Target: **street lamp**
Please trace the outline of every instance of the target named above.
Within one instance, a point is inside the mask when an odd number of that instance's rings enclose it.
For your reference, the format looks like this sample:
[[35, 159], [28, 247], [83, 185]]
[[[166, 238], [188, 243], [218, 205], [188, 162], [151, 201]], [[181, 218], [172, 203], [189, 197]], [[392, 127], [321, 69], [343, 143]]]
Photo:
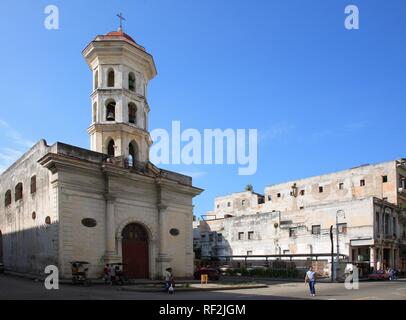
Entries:
[[339, 217], [343, 217], [345, 220], [345, 212], [342, 210], [338, 210], [336, 213], [336, 235], [337, 247], [337, 251], [336, 255], [337, 255], [335, 267], [335, 273], [336, 281], [338, 281], [339, 259], [339, 234], [338, 223], [338, 219]]

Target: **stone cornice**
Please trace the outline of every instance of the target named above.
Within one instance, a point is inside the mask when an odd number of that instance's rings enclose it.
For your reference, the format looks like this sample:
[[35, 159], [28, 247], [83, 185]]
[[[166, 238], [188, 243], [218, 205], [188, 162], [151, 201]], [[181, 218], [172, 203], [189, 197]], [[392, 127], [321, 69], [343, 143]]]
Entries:
[[63, 168], [69, 168], [82, 169], [87, 172], [92, 171], [96, 171], [100, 173], [100, 163], [97, 163], [65, 155], [52, 153], [47, 153], [45, 156], [38, 160], [38, 163], [50, 170], [53, 174]]
[[89, 134], [91, 134], [98, 131], [108, 132], [109, 131], [113, 132], [116, 131], [122, 131], [131, 134], [138, 134], [138, 135], [143, 137], [148, 136], [148, 140], [150, 140], [150, 136], [149, 132], [145, 130], [135, 126], [129, 124], [124, 122], [116, 122], [112, 123], [93, 123], [87, 130]]
[[161, 193], [163, 191], [174, 191], [183, 193], [195, 196], [200, 194], [204, 191], [203, 189], [192, 186], [186, 185], [180, 183], [166, 178], [160, 177], [156, 179], [156, 183], [158, 184], [161, 189]]
[[152, 172], [149, 175], [131, 171], [125, 168], [108, 163], [94, 162], [61, 154], [49, 153], [37, 161], [41, 164], [41, 165], [49, 169], [53, 174], [64, 168], [69, 169], [81, 170], [85, 173], [99, 174], [103, 173], [108, 177], [112, 177], [128, 179], [136, 181], [142, 181], [148, 183], [154, 183], [163, 191], [171, 191], [178, 192], [195, 196], [200, 194], [203, 190], [199, 188], [184, 184], [158, 175]]
[[[111, 97], [112, 93], [118, 95], [123, 95], [137, 102], [145, 102], [146, 106], [148, 105], [146, 101], [146, 97], [137, 93], [132, 91], [125, 88], [106, 88], [100, 87], [96, 89], [91, 93], [90, 98], [93, 99], [97, 94], [101, 96], [106, 96]], [[146, 108], [149, 109], [149, 107]]]
[[124, 58], [134, 60], [134, 62], [138, 63], [144, 66], [147, 78], [150, 80], [156, 76], [157, 72], [154, 60], [152, 55], [136, 46], [125, 41], [111, 40], [94, 40], [84, 49], [82, 53], [87, 61], [89, 66], [91, 65], [93, 60], [97, 57], [100, 59], [105, 57], [112, 58]]

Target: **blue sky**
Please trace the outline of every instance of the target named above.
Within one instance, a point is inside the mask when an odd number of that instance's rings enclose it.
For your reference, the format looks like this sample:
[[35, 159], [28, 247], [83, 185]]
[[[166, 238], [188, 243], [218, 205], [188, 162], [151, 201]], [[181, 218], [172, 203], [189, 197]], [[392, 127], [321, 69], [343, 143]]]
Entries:
[[[213, 0], [199, 1], [195, 0], [67, 1], [6, 0], [0, 3], [0, 30], [2, 38], [0, 87], [2, 99], [0, 110], [0, 169], [7, 166], [33, 143], [44, 137], [49, 144], [59, 141], [87, 148], [90, 142], [86, 131], [91, 119], [91, 73], [81, 55], [82, 49], [97, 35], [117, 29], [116, 13], [121, 12], [126, 16], [125, 31], [154, 56], [159, 75], [149, 85], [150, 128], [170, 128], [173, 120], [181, 121], [182, 129], [195, 128], [202, 131], [207, 128], [257, 128], [259, 132], [258, 169], [254, 176], [238, 176], [237, 166], [218, 165], [164, 166], [172, 170], [191, 173], [194, 177], [194, 184], [206, 190], [195, 202], [197, 216], [213, 208], [213, 200], [217, 196], [243, 190], [248, 182], [261, 193], [266, 185], [335, 171], [363, 164], [405, 157], [406, 2], [402, 0], [355, 0], [351, 1], [331, 0]], [[349, 4], [358, 5], [360, 12], [360, 30], [350, 32], [344, 28], [344, 7]], [[60, 12], [60, 30], [52, 31], [44, 29], [44, 8], [50, 4], [58, 5]]]

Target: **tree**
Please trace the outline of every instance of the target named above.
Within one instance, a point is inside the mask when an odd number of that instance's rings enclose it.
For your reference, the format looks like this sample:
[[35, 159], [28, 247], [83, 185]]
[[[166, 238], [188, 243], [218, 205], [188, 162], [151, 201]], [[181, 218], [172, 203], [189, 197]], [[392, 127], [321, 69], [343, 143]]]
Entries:
[[252, 184], [247, 184], [245, 188], [245, 191], [251, 191], [252, 192], [253, 191], [253, 187]]

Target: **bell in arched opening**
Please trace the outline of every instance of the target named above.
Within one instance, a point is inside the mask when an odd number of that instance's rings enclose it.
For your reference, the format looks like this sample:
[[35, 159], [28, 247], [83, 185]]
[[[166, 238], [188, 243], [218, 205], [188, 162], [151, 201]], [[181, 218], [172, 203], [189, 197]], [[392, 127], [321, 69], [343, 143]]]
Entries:
[[108, 103], [106, 109], [106, 120], [109, 121], [115, 121], [115, 112], [116, 102], [114, 101], [112, 101]]
[[107, 115], [107, 121], [114, 121], [115, 120], [114, 113], [113, 112], [109, 112]]

